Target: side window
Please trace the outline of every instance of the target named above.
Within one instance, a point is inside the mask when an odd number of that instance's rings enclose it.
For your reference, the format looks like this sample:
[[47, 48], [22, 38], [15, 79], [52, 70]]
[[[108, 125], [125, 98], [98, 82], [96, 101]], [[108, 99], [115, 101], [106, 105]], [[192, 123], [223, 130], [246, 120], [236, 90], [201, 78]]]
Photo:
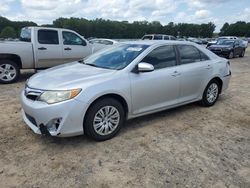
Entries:
[[113, 42], [106, 40], [102, 40], [101, 43], [107, 45], [113, 45]]
[[176, 40], [176, 38], [171, 36], [171, 40]]
[[55, 45], [59, 44], [58, 32], [54, 30], [46, 30], [40, 29], [42, 30], [38, 30], [38, 42], [41, 44], [55, 44]]
[[80, 38], [80, 37], [75, 34], [71, 32], [65, 31], [62, 32], [63, 36], [63, 44], [66, 45], [79, 45], [86, 46], [86, 42]]
[[181, 64], [187, 64], [201, 61], [200, 52], [195, 47], [188, 45], [179, 45], [177, 46], [179, 51], [180, 56]]
[[210, 60], [208, 56], [207, 55], [200, 51], [199, 51], [200, 53], [200, 57], [201, 61], [205, 61]]
[[154, 39], [152, 40], [162, 40], [163, 36], [161, 35], [154, 35]]
[[171, 67], [176, 65], [176, 57], [174, 47], [169, 45], [170, 46], [165, 46], [159, 47], [155, 49], [146, 56], [142, 61], [153, 65], [155, 69], [160, 69], [168, 67]]
[[164, 36], [164, 40], [169, 40], [169, 36]]

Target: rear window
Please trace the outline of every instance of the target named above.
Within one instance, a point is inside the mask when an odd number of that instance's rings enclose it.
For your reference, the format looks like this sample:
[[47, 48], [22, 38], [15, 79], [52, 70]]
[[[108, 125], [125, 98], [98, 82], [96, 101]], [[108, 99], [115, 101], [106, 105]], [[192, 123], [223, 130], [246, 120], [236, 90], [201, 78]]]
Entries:
[[58, 33], [57, 31], [53, 30], [39, 30], [38, 33], [38, 42], [41, 44], [59, 44]]
[[20, 36], [20, 40], [23, 41], [27, 42], [31, 42], [31, 29], [29, 28], [23, 28], [21, 31]]

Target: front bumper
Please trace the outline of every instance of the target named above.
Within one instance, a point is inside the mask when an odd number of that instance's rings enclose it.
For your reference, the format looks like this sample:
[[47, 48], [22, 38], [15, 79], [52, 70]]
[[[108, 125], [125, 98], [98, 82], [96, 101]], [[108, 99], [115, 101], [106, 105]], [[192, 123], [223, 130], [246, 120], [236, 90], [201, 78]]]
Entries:
[[226, 51], [218, 51], [210, 49], [210, 51], [211, 51], [217, 55], [223, 57], [228, 57], [231, 51], [230, 50]]
[[[22, 116], [26, 124], [37, 134], [44, 134], [53, 136], [66, 137], [79, 135], [83, 135], [83, 121], [85, 113], [87, 108], [87, 104], [81, 102], [74, 99], [54, 104], [48, 104], [43, 102], [30, 100], [24, 96], [24, 90], [21, 94]], [[57, 121], [56, 128], [52, 130], [48, 128], [54, 121]]]

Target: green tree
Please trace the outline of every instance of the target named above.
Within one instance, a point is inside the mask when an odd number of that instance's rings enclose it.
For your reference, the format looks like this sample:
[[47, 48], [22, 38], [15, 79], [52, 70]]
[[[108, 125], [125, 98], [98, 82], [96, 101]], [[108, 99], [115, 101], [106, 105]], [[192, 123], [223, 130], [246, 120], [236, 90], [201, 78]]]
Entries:
[[16, 38], [16, 33], [13, 27], [7, 26], [1, 31], [0, 38]]

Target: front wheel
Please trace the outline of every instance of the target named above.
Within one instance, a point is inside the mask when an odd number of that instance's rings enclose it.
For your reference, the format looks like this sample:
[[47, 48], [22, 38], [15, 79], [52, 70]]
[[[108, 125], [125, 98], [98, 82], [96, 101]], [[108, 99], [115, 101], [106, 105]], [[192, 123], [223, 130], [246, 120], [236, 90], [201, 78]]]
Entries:
[[228, 56], [228, 60], [229, 59], [235, 58], [233, 57], [235, 56], [233, 51], [231, 51]]
[[219, 97], [219, 90], [220, 86], [218, 82], [219, 81], [213, 80], [212, 81], [211, 80], [207, 86], [204, 91], [203, 96], [201, 103], [202, 105], [207, 107], [212, 106], [215, 104]]
[[0, 83], [5, 84], [7, 84], [15, 82], [18, 78], [20, 74], [20, 69], [15, 62], [8, 60], [3, 60], [1, 61], [0, 62]]
[[91, 106], [86, 115], [84, 125], [85, 134], [97, 141], [104, 141], [112, 138], [118, 133], [122, 126], [124, 122], [125, 117], [125, 113], [123, 107], [120, 102], [112, 98], [105, 98], [97, 101]]
[[243, 50], [239, 56], [240, 57], [244, 57], [245, 53], [245, 50]]

